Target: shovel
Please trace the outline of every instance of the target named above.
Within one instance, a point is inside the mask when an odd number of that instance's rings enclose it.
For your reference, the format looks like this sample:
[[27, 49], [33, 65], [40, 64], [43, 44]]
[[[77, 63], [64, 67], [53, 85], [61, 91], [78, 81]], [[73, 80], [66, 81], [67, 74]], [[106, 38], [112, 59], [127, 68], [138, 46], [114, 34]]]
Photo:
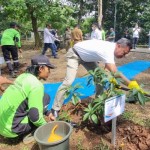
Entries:
[[59, 125], [55, 125], [52, 130], [48, 139], [48, 142], [58, 142], [56, 141], [62, 140], [63, 137], [59, 135], [55, 134], [55, 131], [58, 126]]
[[[117, 88], [122, 90], [129, 91], [131, 89], [124, 87], [117, 87]], [[144, 95], [148, 97], [150, 97], [150, 95], [146, 93]]]

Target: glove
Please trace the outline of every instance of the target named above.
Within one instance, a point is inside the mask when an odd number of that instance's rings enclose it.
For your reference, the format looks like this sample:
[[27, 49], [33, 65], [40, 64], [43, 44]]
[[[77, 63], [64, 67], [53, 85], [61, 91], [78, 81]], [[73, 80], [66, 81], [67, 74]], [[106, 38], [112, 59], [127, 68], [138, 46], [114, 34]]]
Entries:
[[136, 81], [131, 81], [128, 86], [129, 89], [136, 89], [142, 93], [145, 94], [147, 94], [147, 92], [146, 92], [140, 87]]
[[115, 85], [119, 85], [118, 84], [115, 78], [111, 78], [110, 81], [112, 83]]
[[135, 81], [131, 81], [128, 86], [129, 89], [134, 89], [134, 88], [138, 90], [140, 90], [141, 89], [137, 82]]

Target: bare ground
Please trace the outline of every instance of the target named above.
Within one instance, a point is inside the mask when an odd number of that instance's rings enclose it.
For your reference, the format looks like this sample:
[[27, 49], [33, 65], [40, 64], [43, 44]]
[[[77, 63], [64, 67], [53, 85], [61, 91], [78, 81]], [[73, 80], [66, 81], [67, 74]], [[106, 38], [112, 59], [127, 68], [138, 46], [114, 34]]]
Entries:
[[[126, 104], [126, 112], [123, 117], [118, 117], [117, 128], [117, 137], [116, 141], [117, 149], [126, 150], [150, 150], [150, 103], [147, 103], [143, 108], [137, 104]], [[79, 114], [72, 114], [72, 119], [82, 125], [78, 129], [74, 129], [70, 138], [70, 150], [100, 150], [103, 148], [108, 149], [106, 145], [108, 145], [110, 149], [113, 149], [110, 143], [111, 141], [111, 128], [110, 123], [104, 126], [98, 125], [96, 126], [92, 124], [82, 124], [82, 110]], [[66, 58], [65, 60], [66, 51], [63, 49], [58, 52], [60, 58], [58, 59], [51, 58], [50, 56], [50, 52], [47, 52], [47, 56], [51, 59], [49, 60], [57, 66], [57, 68], [51, 71], [51, 73], [47, 81], [41, 81], [44, 83], [60, 82], [64, 80], [66, 69]], [[0, 150], [12, 150], [16, 149], [21, 150], [38, 150], [38, 144], [34, 143], [28, 145], [24, 145], [21, 141], [6, 139], [0, 136]], [[118, 66], [137, 60], [145, 60], [149, 61], [150, 57], [150, 53], [130, 52], [126, 57], [121, 59], [117, 59], [116, 62], [117, 66]], [[23, 57], [20, 61], [21, 65], [19, 74], [24, 72], [25, 68], [30, 64], [30, 60], [33, 55], [41, 53], [39, 51], [35, 51], [30, 49], [23, 52]], [[149, 69], [137, 75], [135, 78], [140, 84], [145, 84], [145, 88], [148, 92], [150, 89], [150, 77], [149, 72], [150, 74], [150, 69]], [[86, 71], [81, 65], [78, 71], [77, 77], [81, 77], [88, 73]], [[5, 64], [1, 66], [2, 70], [2, 75], [9, 77], [7, 69]], [[67, 108], [64, 106], [66, 110], [67, 109], [71, 109], [71, 106]], [[144, 49], [144, 51], [148, 52], [148, 50]], [[100, 67], [104, 65], [100, 63]]]

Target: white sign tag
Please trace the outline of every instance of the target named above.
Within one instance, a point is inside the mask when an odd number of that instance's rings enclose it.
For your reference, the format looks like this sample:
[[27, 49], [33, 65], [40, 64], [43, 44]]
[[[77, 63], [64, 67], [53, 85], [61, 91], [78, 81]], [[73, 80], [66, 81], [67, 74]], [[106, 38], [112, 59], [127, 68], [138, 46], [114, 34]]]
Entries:
[[124, 112], [125, 106], [125, 100], [126, 96], [125, 95], [121, 95], [119, 96], [115, 96], [110, 98], [105, 101], [105, 110], [104, 117], [104, 121], [107, 122], [118, 116]]

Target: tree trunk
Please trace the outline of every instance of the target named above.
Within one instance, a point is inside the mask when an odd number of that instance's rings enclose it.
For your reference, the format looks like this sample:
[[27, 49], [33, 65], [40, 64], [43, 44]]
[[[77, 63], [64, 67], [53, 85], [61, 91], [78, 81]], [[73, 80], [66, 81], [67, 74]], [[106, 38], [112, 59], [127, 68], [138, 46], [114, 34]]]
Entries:
[[83, 0], [80, 0], [80, 8], [78, 16], [78, 25], [82, 24], [81, 23], [82, 14], [84, 13], [82, 13], [83, 9]]
[[34, 49], [40, 49], [38, 48], [42, 47], [42, 43], [38, 32], [37, 17], [33, 15], [34, 13], [34, 8], [33, 10], [32, 5], [31, 7], [29, 3], [26, 3], [26, 5], [28, 9], [29, 14], [31, 18], [32, 26], [34, 34], [35, 41], [35, 45]]
[[38, 48], [42, 47], [42, 43], [38, 32], [37, 22], [37, 18], [32, 15], [34, 14], [31, 14], [32, 27], [33, 29], [35, 41], [35, 48], [33, 49], [40, 49]]
[[103, 18], [102, 13], [102, 0], [98, 0], [98, 25], [101, 26], [102, 24], [102, 16]]

